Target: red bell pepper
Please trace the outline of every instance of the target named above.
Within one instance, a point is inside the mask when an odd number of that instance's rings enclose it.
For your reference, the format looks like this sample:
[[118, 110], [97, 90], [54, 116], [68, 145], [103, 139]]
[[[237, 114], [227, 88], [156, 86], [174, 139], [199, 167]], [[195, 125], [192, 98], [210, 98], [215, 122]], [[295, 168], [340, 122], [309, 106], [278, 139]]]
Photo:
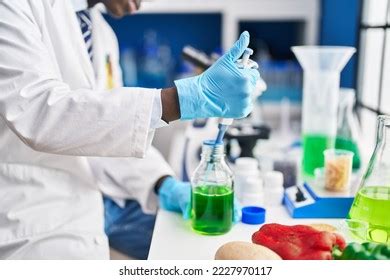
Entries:
[[332, 259], [332, 249], [336, 246], [342, 250], [345, 248], [346, 244], [342, 236], [337, 234], [324, 231], [319, 231], [309, 226], [303, 225], [288, 226], [274, 223], [264, 225], [256, 232], [252, 236], [252, 242], [267, 247], [280, 255], [282, 259], [289, 260], [328, 260]]

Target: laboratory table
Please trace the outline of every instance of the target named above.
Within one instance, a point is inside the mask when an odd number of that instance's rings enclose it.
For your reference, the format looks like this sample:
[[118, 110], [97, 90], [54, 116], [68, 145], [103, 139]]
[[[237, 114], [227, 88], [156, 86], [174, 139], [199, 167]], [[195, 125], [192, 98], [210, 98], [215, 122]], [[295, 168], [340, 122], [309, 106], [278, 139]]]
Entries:
[[[151, 246], [148, 259], [153, 260], [209, 260], [214, 259], [214, 255], [217, 249], [222, 245], [230, 241], [244, 241], [251, 242], [251, 236], [255, 231], [259, 229], [260, 225], [250, 225], [241, 223], [235, 224], [229, 233], [218, 236], [206, 236], [195, 233], [191, 228], [190, 221], [184, 221], [179, 214], [170, 212], [163, 210], [159, 210], [157, 217], [153, 234]], [[266, 223], [299, 224], [322, 223], [332, 224], [337, 227], [341, 225], [342, 219], [292, 219], [289, 215], [286, 209], [282, 206], [274, 206], [267, 208]]]

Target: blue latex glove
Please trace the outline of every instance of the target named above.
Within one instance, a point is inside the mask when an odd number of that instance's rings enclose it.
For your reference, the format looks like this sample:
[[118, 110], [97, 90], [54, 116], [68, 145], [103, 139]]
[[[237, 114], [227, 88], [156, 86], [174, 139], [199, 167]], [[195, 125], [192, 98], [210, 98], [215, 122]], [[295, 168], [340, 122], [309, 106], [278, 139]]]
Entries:
[[248, 32], [244, 31], [241, 35], [239, 39], [229, 51], [212, 65], [210, 68], [200, 75], [193, 77], [175, 81], [178, 92], [181, 116], [181, 120], [200, 118], [218, 117], [231, 118], [242, 118], [247, 116], [252, 110], [252, 102], [251, 95], [260, 76], [257, 69], [240, 69], [235, 63], [242, 55], [249, 44], [250, 37]]
[[237, 200], [235, 196], [234, 199], [233, 218], [233, 223], [235, 224], [241, 221], [242, 215], [242, 207], [238, 200]]
[[190, 217], [190, 213], [191, 187], [190, 183], [183, 182], [177, 180], [172, 177], [167, 177], [162, 183], [159, 192], [159, 199], [160, 207], [166, 210], [175, 212], [182, 213], [184, 219], [188, 219]]
[[[191, 216], [191, 187], [190, 183], [183, 182], [177, 180], [172, 177], [167, 177], [162, 183], [159, 192], [159, 202], [161, 207], [166, 210], [171, 211], [177, 212], [182, 214], [184, 219], [189, 219]], [[241, 220], [241, 208], [237, 200], [235, 198], [234, 203], [233, 222], [235, 223]]]

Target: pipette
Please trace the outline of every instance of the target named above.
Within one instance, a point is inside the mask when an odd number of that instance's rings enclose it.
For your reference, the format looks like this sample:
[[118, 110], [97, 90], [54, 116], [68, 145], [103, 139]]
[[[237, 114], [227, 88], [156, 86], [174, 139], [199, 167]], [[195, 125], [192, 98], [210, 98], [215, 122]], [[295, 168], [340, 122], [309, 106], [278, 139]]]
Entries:
[[[223, 138], [228, 127], [230, 125], [233, 123], [233, 119], [229, 118], [222, 118], [219, 120], [218, 129], [219, 129], [215, 144], [220, 144], [223, 142]], [[237, 61], [238, 67], [243, 68], [247, 68], [250, 56], [253, 54], [253, 50], [249, 48], [247, 48], [244, 52], [242, 59]]]

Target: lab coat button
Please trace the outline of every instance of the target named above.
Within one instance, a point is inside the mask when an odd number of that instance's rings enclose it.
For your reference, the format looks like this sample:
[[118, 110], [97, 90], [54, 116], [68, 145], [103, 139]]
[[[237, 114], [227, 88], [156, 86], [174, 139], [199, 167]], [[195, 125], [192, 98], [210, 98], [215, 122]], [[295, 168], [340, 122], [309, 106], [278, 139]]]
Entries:
[[99, 245], [103, 245], [104, 243], [104, 238], [100, 236], [96, 236], [95, 239], [95, 243]]

